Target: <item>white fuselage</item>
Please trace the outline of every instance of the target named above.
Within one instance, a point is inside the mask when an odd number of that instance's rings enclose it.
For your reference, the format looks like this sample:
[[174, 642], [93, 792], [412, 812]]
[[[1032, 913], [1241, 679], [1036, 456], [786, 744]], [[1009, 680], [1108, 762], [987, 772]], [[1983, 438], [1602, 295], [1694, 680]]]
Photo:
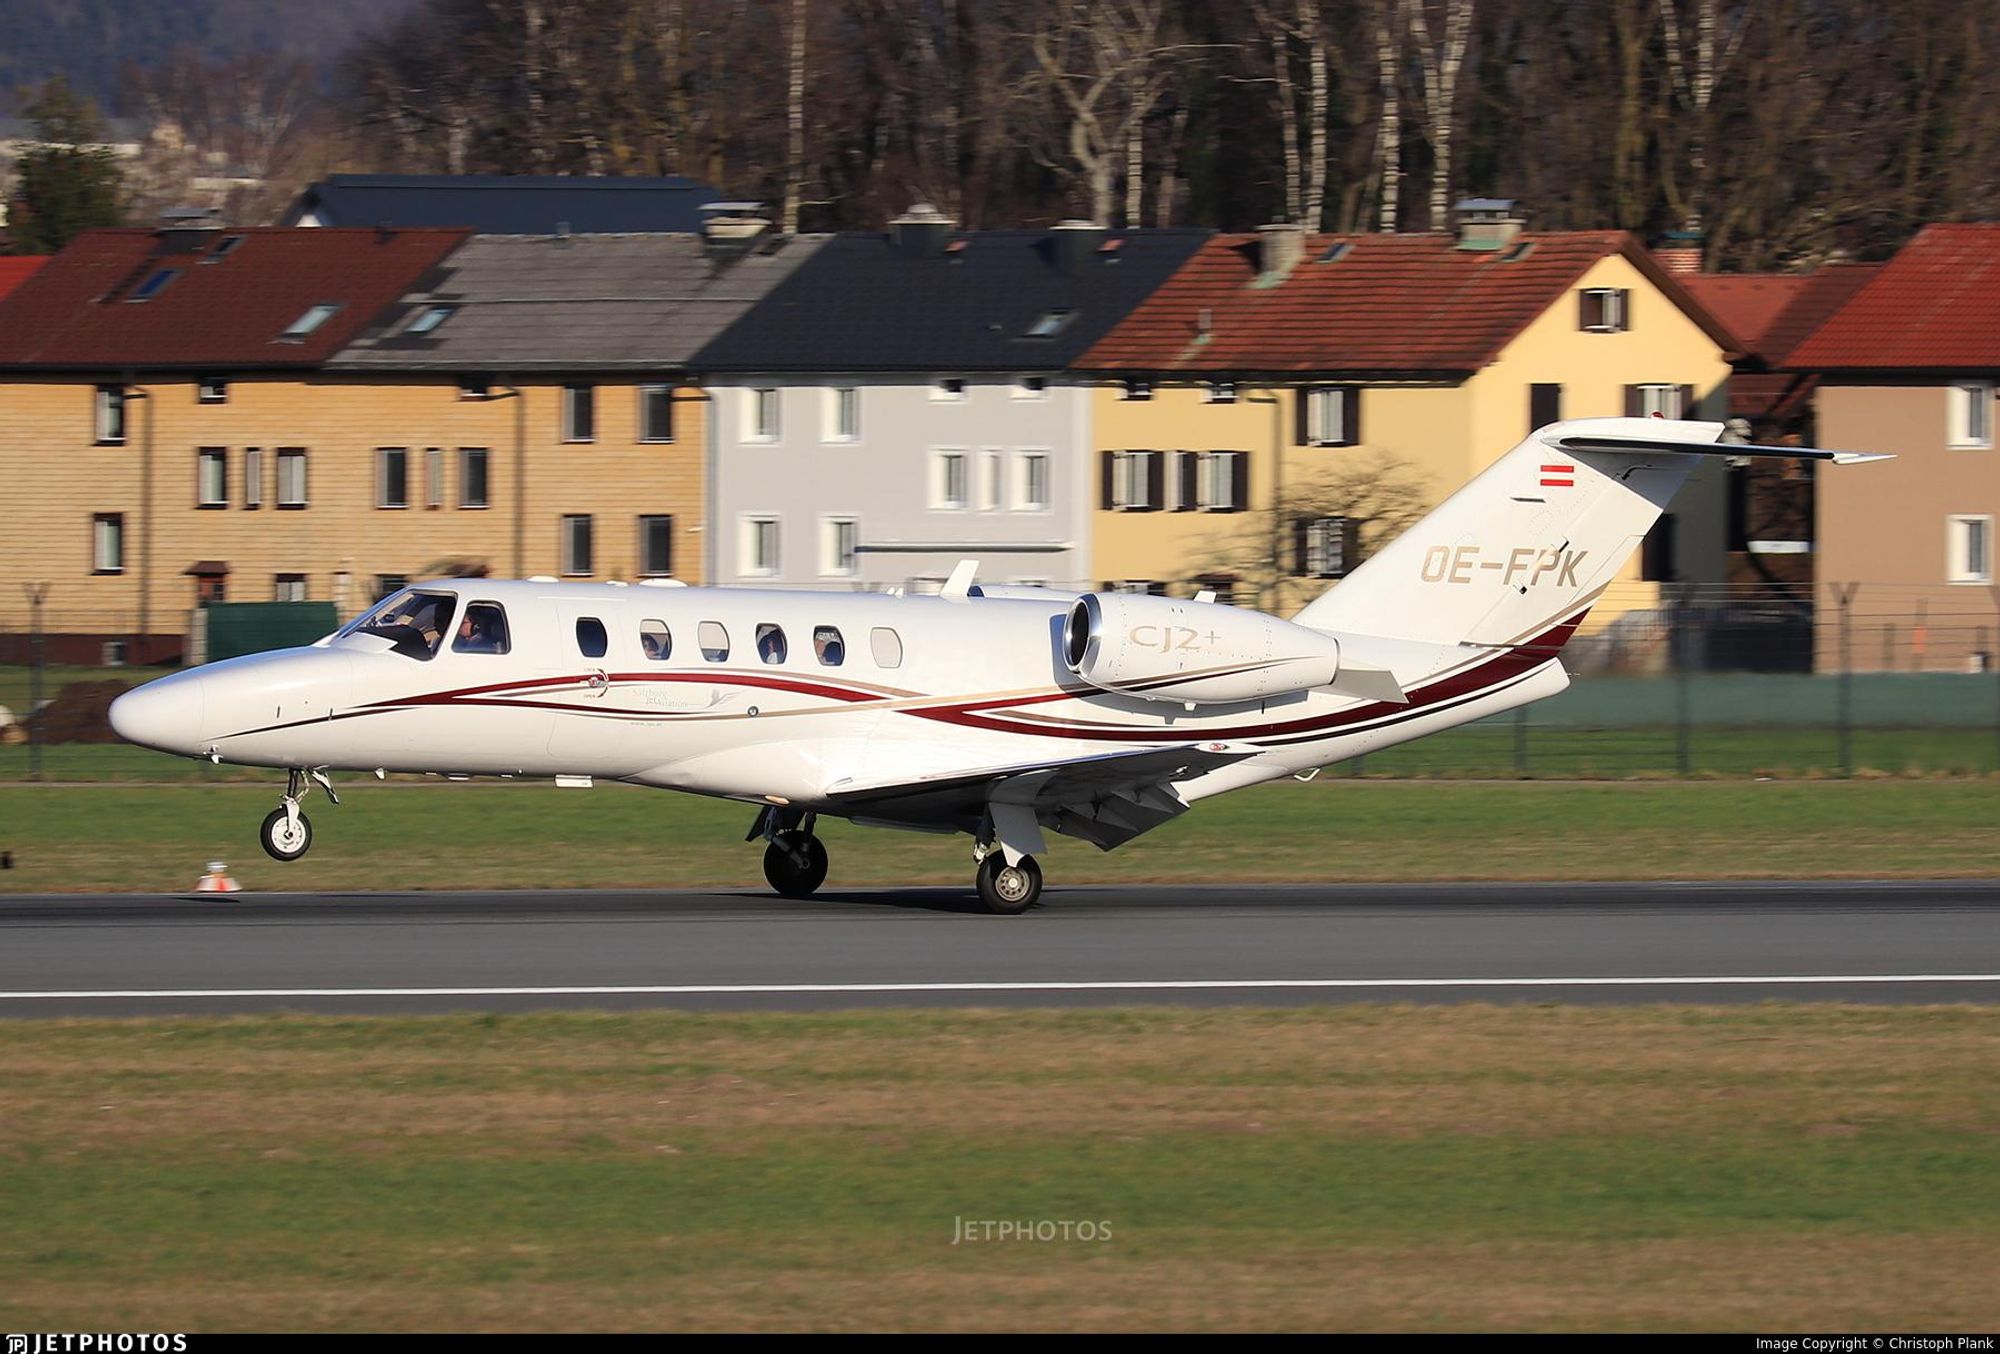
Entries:
[[[1225, 742], [1254, 755], [1175, 785], [1185, 801], [1321, 766], [1482, 717], [1560, 691], [1568, 681], [1551, 648], [1440, 646], [1399, 705], [1316, 690], [1223, 706], [1168, 703], [1089, 687], [1062, 663], [1061, 628], [1072, 598], [971, 598], [448, 579], [422, 588], [505, 608], [508, 653], [457, 652], [445, 641], [431, 658], [411, 657], [377, 635], [345, 632], [310, 646], [220, 662], [153, 683], [121, 701], [116, 721], [127, 738], [174, 752], [246, 765], [533, 777], [586, 776], [837, 813], [841, 787], [1207, 741]], [[759, 627], [780, 627], [786, 654], [774, 662], [760, 655]], [[651, 657], [640, 636], [664, 627], [672, 641], [666, 658]], [[588, 654], [592, 621], [603, 626], [604, 653]], [[839, 659], [814, 637], [837, 630]]]

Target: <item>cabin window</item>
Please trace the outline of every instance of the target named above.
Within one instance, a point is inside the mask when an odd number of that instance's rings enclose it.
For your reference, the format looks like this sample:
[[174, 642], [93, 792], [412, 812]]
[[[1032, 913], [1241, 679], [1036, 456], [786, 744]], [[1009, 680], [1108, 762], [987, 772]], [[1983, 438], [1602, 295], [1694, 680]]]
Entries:
[[903, 661], [903, 646], [897, 631], [887, 627], [876, 627], [871, 630], [870, 638], [872, 655], [877, 666], [886, 669], [899, 668]]
[[580, 617], [575, 624], [575, 634], [579, 650], [585, 658], [599, 658], [604, 657], [608, 649], [608, 634], [602, 620], [590, 617]]
[[814, 654], [822, 666], [839, 666], [844, 663], [845, 647], [841, 632], [834, 626], [815, 626], [813, 633]]
[[788, 650], [786, 638], [782, 627], [773, 623], [760, 623], [756, 629], [756, 646], [760, 660], [767, 664], [780, 664], [786, 661]]
[[700, 623], [698, 631], [698, 642], [704, 659], [711, 662], [727, 662], [730, 652], [730, 642], [726, 628], [719, 622], [705, 621]]
[[488, 602], [474, 602], [468, 604], [452, 644], [453, 653], [504, 655], [510, 652], [510, 641], [504, 610], [499, 604]]
[[671, 657], [672, 643], [669, 627], [662, 621], [655, 619], [648, 619], [641, 622], [640, 631], [641, 648], [645, 658], [651, 661], [666, 661]]

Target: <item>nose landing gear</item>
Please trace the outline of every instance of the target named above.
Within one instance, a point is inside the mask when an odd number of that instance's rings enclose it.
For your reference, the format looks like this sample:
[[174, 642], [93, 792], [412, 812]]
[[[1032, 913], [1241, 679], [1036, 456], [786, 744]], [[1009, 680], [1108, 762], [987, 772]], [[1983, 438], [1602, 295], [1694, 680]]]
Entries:
[[267, 854], [276, 860], [288, 862], [302, 857], [312, 845], [313, 833], [309, 819], [300, 811], [299, 805], [314, 783], [322, 787], [331, 803], [337, 805], [339, 801], [324, 768], [303, 769], [291, 768], [288, 774], [288, 786], [279, 806], [264, 818], [260, 831], [260, 842]]

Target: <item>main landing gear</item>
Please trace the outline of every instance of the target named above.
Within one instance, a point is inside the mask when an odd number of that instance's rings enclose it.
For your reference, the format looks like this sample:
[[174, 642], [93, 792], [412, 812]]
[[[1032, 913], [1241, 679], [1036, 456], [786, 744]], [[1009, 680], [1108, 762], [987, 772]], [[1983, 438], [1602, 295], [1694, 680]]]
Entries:
[[813, 832], [817, 815], [796, 811], [785, 811], [771, 805], [761, 811], [746, 840], [754, 840], [761, 835], [767, 842], [763, 865], [767, 880], [775, 891], [785, 897], [804, 898], [811, 896], [824, 882], [828, 869], [828, 856], [824, 845]]
[[1018, 864], [1008, 865], [1002, 851], [996, 849], [979, 861], [975, 882], [979, 897], [988, 912], [1003, 915], [1018, 915], [1037, 903], [1042, 889], [1042, 871], [1032, 856], [1020, 856]]
[[302, 857], [311, 846], [313, 835], [310, 822], [300, 810], [299, 804], [315, 782], [324, 790], [330, 802], [337, 805], [339, 801], [324, 768], [301, 769], [292, 767], [289, 772], [287, 789], [278, 808], [271, 811], [263, 820], [260, 831], [260, 841], [267, 854], [278, 861], [291, 861]]

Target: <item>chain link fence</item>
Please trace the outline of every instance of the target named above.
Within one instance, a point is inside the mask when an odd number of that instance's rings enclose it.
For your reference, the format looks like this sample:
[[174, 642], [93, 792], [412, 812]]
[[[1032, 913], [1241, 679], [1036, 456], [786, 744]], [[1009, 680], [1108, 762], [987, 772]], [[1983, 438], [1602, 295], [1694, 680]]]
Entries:
[[[1523, 709], [1342, 764], [1335, 773], [1363, 777], [1590, 778], [1995, 774], [2000, 771], [2000, 630], [1990, 591], [1974, 586], [1946, 596], [1891, 584], [1685, 588], [1623, 584], [1606, 594], [1593, 620], [1563, 653], [1574, 680], [1569, 691]], [[121, 611], [46, 610], [37, 669], [33, 616], [18, 604], [0, 616], [0, 779], [76, 779], [239, 775], [227, 768], [205, 768], [113, 742], [36, 744], [30, 713], [81, 683], [138, 683], [168, 669], [121, 665], [138, 617]]]

